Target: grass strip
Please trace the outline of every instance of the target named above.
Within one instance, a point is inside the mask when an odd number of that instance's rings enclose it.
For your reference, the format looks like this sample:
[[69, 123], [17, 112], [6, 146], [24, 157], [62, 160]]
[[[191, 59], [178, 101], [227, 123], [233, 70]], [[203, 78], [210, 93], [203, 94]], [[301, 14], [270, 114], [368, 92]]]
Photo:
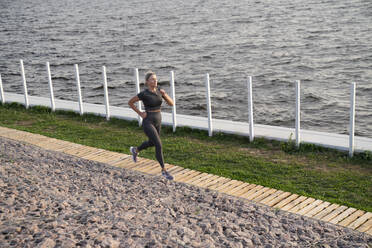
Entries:
[[[348, 157], [347, 153], [308, 144], [302, 144], [298, 150], [293, 141], [285, 142], [271, 141], [263, 139], [257, 139], [250, 143], [248, 137], [218, 133], [211, 137], [204, 131], [187, 128], [178, 128], [174, 134], [171, 127], [163, 126], [161, 136], [163, 144], [165, 162], [187, 168], [282, 190], [372, 212], [372, 154], [368, 152], [357, 154], [352, 158]], [[143, 141], [147, 139], [136, 121], [127, 121], [114, 118], [107, 122], [105, 118], [89, 114], [80, 115], [69, 111], [61, 111], [51, 112], [49, 108], [41, 107], [32, 107], [26, 110], [21, 104], [0, 104], [0, 125], [7, 127], [26, 131], [90, 146], [128, 154], [130, 146], [138, 146]], [[155, 159], [153, 147], [141, 152], [140, 156], [151, 159]]]

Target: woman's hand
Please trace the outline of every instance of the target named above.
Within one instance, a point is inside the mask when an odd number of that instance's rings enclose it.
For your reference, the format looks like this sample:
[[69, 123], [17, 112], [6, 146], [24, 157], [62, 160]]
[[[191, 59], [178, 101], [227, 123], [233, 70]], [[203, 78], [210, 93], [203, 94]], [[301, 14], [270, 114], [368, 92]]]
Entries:
[[162, 95], [163, 99], [164, 98], [168, 105], [173, 106], [174, 104], [173, 100], [169, 97], [163, 89], [159, 89], [159, 91]]
[[159, 93], [160, 92], [162, 96], [165, 96], [166, 92], [162, 89], [159, 89]]
[[141, 119], [145, 119], [147, 117], [147, 113], [145, 112], [140, 112], [140, 114], [139, 115], [143, 118]]

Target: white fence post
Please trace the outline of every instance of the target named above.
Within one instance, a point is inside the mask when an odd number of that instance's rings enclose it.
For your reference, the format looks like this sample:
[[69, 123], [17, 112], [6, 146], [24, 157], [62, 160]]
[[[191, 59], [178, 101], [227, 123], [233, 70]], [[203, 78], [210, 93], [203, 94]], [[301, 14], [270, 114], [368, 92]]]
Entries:
[[[139, 75], [138, 68], [135, 68], [134, 73], [136, 88], [136, 94], [140, 93], [140, 88]], [[142, 119], [138, 114], [138, 121], [140, 127], [142, 124]], [[141, 102], [139, 100], [138, 105], [138, 110], [142, 112]]]
[[248, 115], [249, 125], [249, 138], [251, 143], [254, 139], [254, 128], [253, 111], [253, 99], [252, 94], [253, 96], [252, 87], [252, 78], [250, 75], [248, 78]]
[[83, 106], [81, 90], [80, 83], [79, 71], [78, 64], [75, 64], [75, 75], [77, 84], [77, 88], [79, 101], [80, 115], [83, 115], [84, 111], [83, 110]]
[[295, 121], [296, 137], [296, 143], [297, 149], [300, 145], [301, 140], [300, 133], [300, 80], [297, 80], [296, 83], [296, 117]]
[[353, 157], [354, 151], [354, 141], [355, 123], [355, 107], [356, 89], [356, 84], [354, 81], [350, 86], [351, 93], [350, 100], [350, 118], [349, 137], [349, 156], [352, 157]]
[[208, 120], [208, 132], [209, 136], [212, 136], [213, 134], [212, 115], [211, 107], [210, 92], [210, 84], [209, 73], [207, 73], [206, 76], [206, 84], [207, 98], [207, 102]]
[[106, 120], [109, 120], [110, 118], [109, 101], [108, 88], [107, 83], [106, 68], [105, 66], [101, 67], [103, 68], [103, 83], [104, 91], [104, 95], [106, 110]]
[[21, 71], [23, 82], [23, 87], [25, 102], [25, 106], [27, 110], [29, 106], [29, 104], [28, 94], [27, 87], [25, 74], [23, 60], [21, 59], [20, 61]]
[[170, 72], [171, 82], [171, 87], [172, 99], [174, 104], [172, 108], [172, 112], [173, 126], [173, 132], [177, 131], [176, 130], [177, 125], [176, 116], [176, 106], [175, 89], [174, 72], [172, 71]]
[[55, 110], [55, 104], [53, 88], [52, 80], [51, 75], [50, 66], [49, 62], [46, 62], [46, 66], [48, 75], [48, 80], [50, 92], [51, 108], [54, 113]]
[[1, 101], [3, 105], [5, 102], [4, 94], [2, 82], [1, 73], [0, 76], [0, 91]]

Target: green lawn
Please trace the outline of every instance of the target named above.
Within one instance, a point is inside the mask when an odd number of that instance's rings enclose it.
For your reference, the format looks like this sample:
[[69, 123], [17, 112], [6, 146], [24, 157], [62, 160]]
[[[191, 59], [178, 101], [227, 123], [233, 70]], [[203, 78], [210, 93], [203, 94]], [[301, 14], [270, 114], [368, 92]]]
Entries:
[[[253, 183], [352, 207], [372, 212], [372, 156], [369, 152], [358, 154], [351, 159], [345, 153], [312, 145], [301, 145], [300, 150], [296, 150], [292, 142], [283, 143], [261, 139], [257, 139], [252, 143], [245, 137], [218, 133], [212, 137], [208, 137], [207, 132], [185, 128], [178, 128], [176, 133], [172, 133], [172, 128], [163, 126], [161, 135], [163, 143], [165, 162], [196, 170], [247, 182]], [[146, 137], [136, 121], [131, 122], [115, 119], [108, 121], [101, 117], [90, 115], [80, 116], [72, 112], [58, 111], [52, 114], [48, 108], [34, 107], [27, 110], [22, 106], [17, 104], [0, 105], [0, 125], [86, 145], [124, 153], [128, 153], [129, 147], [139, 145]], [[154, 147], [140, 153], [141, 157], [155, 159]]]

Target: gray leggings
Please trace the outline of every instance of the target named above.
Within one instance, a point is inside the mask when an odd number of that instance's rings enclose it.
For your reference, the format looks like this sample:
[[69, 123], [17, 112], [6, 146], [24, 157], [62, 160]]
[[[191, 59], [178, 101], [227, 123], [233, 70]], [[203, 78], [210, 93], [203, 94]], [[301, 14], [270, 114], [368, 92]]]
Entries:
[[161, 123], [161, 112], [146, 112], [147, 114], [146, 118], [143, 121], [142, 125], [144, 132], [149, 139], [149, 140], [144, 142], [138, 147], [137, 148], [138, 152], [145, 149], [149, 147], [155, 146], [156, 154], [156, 158], [162, 168], [164, 168], [164, 161], [162, 149], [162, 143], [160, 139]]

